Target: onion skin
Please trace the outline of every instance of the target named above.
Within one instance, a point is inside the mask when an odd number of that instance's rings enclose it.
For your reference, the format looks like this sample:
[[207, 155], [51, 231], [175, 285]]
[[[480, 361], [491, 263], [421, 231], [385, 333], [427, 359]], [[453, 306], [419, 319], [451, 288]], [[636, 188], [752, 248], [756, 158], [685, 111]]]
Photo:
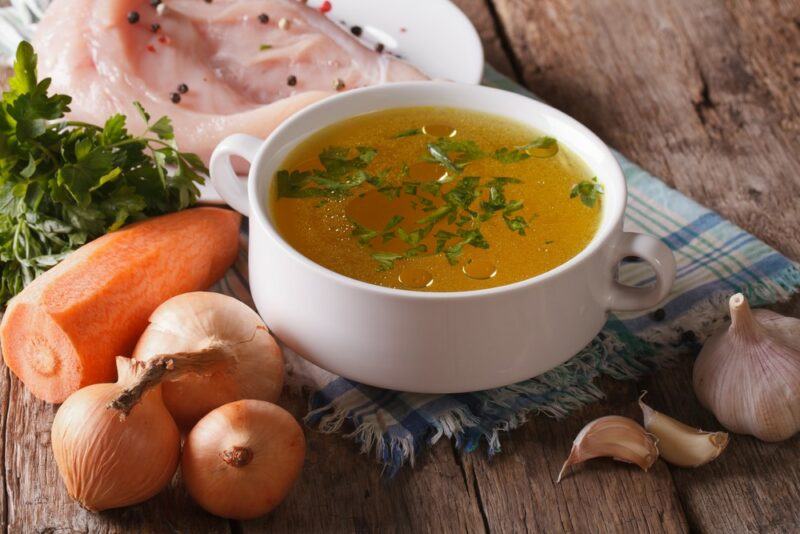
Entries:
[[180, 451], [180, 432], [164, 405], [158, 388], [148, 391], [124, 420], [119, 418], [119, 412], [106, 407], [123, 389], [120, 385], [107, 383], [88, 386], [71, 395], [58, 410], [51, 431], [52, 448], [58, 468], [70, 496], [90, 511], [99, 511], [141, 503], [159, 493], [171, 480], [177, 468]]
[[133, 354], [134, 359], [148, 361], [158, 354], [197, 351], [216, 341], [241, 341], [253, 338], [236, 350], [239, 357], [232, 371], [221, 370], [208, 374], [187, 375], [161, 384], [164, 402], [181, 430], [187, 432], [208, 412], [227, 403], [242, 399], [253, 399], [276, 402], [283, 389], [284, 362], [281, 349], [255, 311], [233, 297], [211, 292], [193, 292], [176, 296], [162, 304], [150, 317], [150, 324], [141, 337]]
[[303, 430], [291, 414], [271, 403], [255, 400], [241, 400], [216, 408], [200, 420], [186, 438], [181, 465], [183, 478], [190, 495], [208, 512], [226, 518], [243, 520], [256, 518], [275, 508], [287, 495], [300, 473], [305, 455], [305, 441]]

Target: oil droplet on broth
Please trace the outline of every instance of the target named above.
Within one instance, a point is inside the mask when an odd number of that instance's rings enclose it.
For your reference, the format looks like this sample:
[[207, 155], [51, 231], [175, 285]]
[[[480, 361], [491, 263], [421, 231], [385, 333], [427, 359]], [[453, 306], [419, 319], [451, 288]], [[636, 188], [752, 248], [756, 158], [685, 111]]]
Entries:
[[530, 156], [538, 158], [549, 158], [554, 156], [559, 153], [558, 143], [553, 143], [549, 146], [545, 147], [536, 147], [528, 148], [526, 151]]
[[405, 267], [398, 276], [398, 280], [402, 285], [403, 287], [411, 289], [421, 289], [430, 286], [433, 281], [433, 277], [430, 272], [424, 269], [409, 267]]
[[478, 280], [485, 280], [494, 277], [497, 273], [497, 266], [494, 260], [487, 258], [474, 258], [466, 261], [462, 268], [463, 273], [470, 278]]
[[422, 130], [424, 134], [434, 137], [439, 138], [448, 138], [453, 137], [457, 134], [457, 130], [449, 125], [441, 124], [432, 124], [423, 126]]

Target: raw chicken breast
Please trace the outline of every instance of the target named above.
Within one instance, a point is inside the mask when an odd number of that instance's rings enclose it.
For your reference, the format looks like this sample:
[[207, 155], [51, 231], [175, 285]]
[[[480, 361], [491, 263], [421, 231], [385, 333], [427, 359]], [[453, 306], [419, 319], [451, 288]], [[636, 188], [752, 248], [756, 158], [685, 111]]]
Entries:
[[[317, 11], [295, 0], [215, 0], [212, 4], [197, 0], [165, 0], [158, 10], [147, 0], [54, 0], [39, 25], [34, 43], [40, 58], [40, 75], [53, 77], [52, 90], [73, 96], [71, 118], [101, 123], [117, 111], [127, 114], [135, 132], [141, 125], [131, 103], [139, 100], [153, 117], [171, 116], [180, 149], [197, 153], [207, 162], [216, 143], [231, 133], [247, 133], [264, 138], [292, 113], [335, 92], [338, 79], [347, 89], [394, 81], [426, 79], [421, 73], [404, 62], [370, 50]], [[189, 87], [176, 104], [171, 99], [181, 83]], [[265, 24], [258, 16], [263, 13], [270, 19]]]

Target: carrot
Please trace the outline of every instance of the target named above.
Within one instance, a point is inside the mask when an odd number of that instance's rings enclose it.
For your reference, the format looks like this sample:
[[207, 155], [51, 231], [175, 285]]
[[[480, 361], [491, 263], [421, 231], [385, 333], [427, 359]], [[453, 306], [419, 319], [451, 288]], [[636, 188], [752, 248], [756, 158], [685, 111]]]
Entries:
[[30, 284], [10, 302], [0, 326], [0, 342], [6, 363], [37, 398], [56, 403], [63, 402], [71, 393], [89, 384], [115, 381], [115, 356], [130, 354], [148, 323], [148, 317], [161, 303], [178, 294], [205, 289], [221, 278], [237, 256], [240, 215], [230, 210], [215, 208], [196, 208], [141, 221], [101, 237], [83, 246]]

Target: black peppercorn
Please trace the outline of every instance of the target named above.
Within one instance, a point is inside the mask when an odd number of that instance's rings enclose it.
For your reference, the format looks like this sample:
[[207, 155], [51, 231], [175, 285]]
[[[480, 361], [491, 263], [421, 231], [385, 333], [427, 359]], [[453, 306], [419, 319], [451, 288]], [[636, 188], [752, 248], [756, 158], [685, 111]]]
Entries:
[[681, 338], [681, 342], [685, 344], [693, 344], [697, 342], [697, 337], [694, 331], [690, 330], [682, 332]]
[[291, 86], [295, 86], [297, 83], [297, 79], [295, 75], [290, 75], [287, 79], [287, 85]]
[[378, 43], [375, 48], [375, 51], [379, 53], [382, 53], [385, 49], [385, 45], [382, 43]]
[[269, 17], [266, 13], [262, 13], [258, 15], [258, 19], [260, 23], [265, 24], [269, 22]]
[[666, 313], [664, 309], [660, 308], [651, 313], [651, 318], [655, 321], [659, 322], [663, 321], [666, 317]]
[[151, 31], [155, 33], [156, 32], [158, 32], [160, 28], [160, 24], [156, 23], [152, 23], [154, 24], [151, 24]]
[[351, 33], [356, 36], [361, 36], [363, 31], [361, 27], [359, 26], [352, 26], [350, 29]]
[[189, 89], [187, 84], [183, 83], [182, 83], [178, 85], [177, 89], [178, 93], [183, 94], [187, 93]]
[[127, 16], [127, 21], [131, 24], [139, 23], [140, 17], [139, 13], [135, 11], [130, 11]]
[[170, 94], [170, 99], [173, 103], [177, 104], [181, 102], [181, 96], [178, 92], [174, 92]]
[[153, 7], [158, 7], [162, 2], [162, 0], [150, 0], [150, 5]]

